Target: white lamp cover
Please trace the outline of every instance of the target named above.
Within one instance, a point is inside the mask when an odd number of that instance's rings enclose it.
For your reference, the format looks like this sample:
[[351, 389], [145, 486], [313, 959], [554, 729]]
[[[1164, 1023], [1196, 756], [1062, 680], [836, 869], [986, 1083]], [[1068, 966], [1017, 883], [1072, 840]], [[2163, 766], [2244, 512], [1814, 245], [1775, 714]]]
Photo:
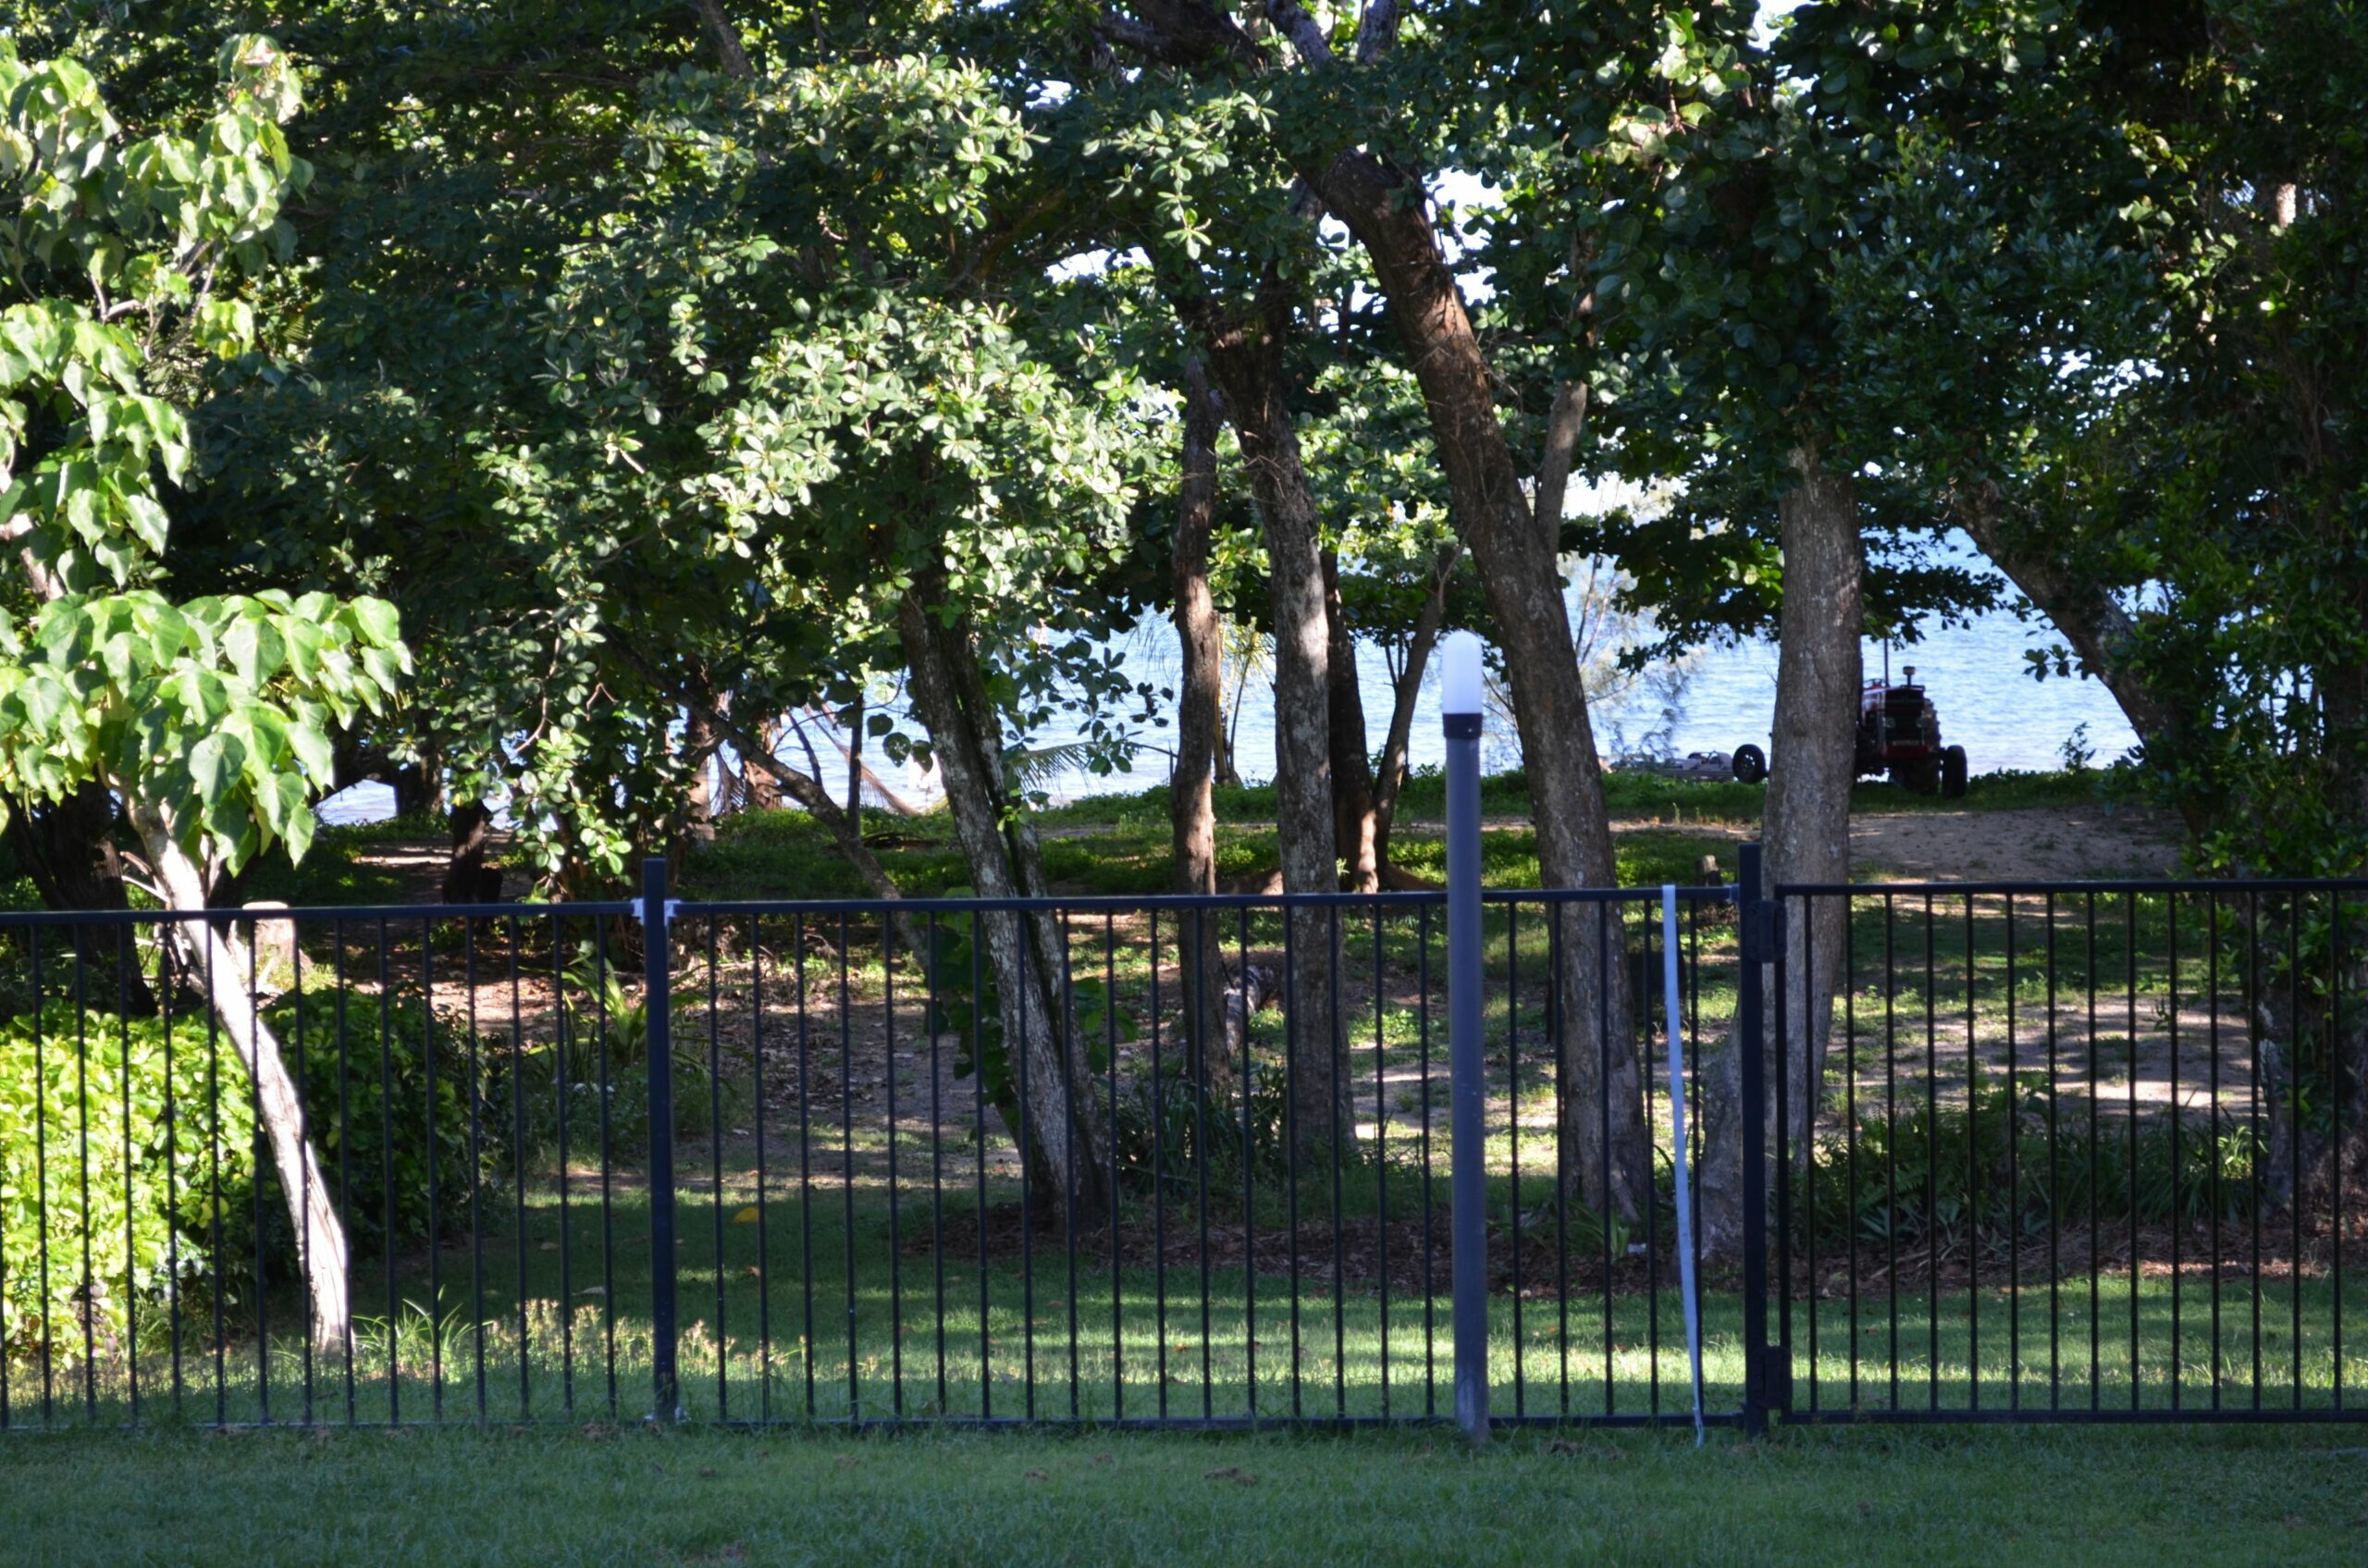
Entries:
[[1442, 713], [1453, 715], [1478, 714], [1484, 710], [1484, 690], [1481, 638], [1468, 631], [1457, 631], [1446, 637], [1442, 648]]

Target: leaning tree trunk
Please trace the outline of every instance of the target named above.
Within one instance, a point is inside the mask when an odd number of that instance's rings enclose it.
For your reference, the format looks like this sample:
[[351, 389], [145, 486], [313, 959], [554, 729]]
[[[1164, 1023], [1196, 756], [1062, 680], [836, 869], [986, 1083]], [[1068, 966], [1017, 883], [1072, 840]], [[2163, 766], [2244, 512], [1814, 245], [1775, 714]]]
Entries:
[[[1004, 1043], [1016, 1079], [1029, 1089], [1011, 1128], [1032, 1191], [1062, 1216], [1094, 1222], [1110, 1209], [1108, 1142], [1072, 1001], [1062, 927], [1050, 912], [980, 911], [973, 920], [997, 982]], [[1010, 796], [1002, 753], [1001, 724], [988, 694], [967, 624], [943, 623], [929, 599], [943, 592], [944, 570], [925, 571], [899, 601], [896, 627], [910, 673], [913, 710], [930, 732], [948, 805], [976, 893], [982, 899], [1042, 898], [1050, 894], [1035, 833]]]
[[[1566, 606], [1559, 554], [1559, 516], [1540, 520], [1523, 494], [1523, 471], [1513, 456], [1496, 407], [1496, 383], [1437, 241], [1418, 182], [1370, 153], [1352, 149], [1303, 162], [1300, 171], [1365, 250], [1420, 382], [1461, 537], [1474, 557], [1505, 655], [1537, 834], [1541, 878], [1551, 888], [1614, 886], [1617, 870], [1601, 773]], [[1633, 1037], [1622, 932], [1598, 921], [1603, 906], [1565, 905], [1558, 918], [1564, 957], [1560, 986], [1563, 1181], [1590, 1206], [1631, 1220], [1643, 1216], [1653, 1191], [1653, 1145], [1645, 1121], [1642, 1069]]]
[[[2185, 703], [2150, 678], [2132, 655], [2141, 628], [2095, 573], [2059, 552], [2056, 532], [2022, 524], [2013, 514], [2006, 493], [1993, 482], [1969, 484], [1951, 499], [1950, 516], [2010, 582], [2043, 613], [2078, 658], [2080, 672], [2094, 677], [2109, 694], [2149, 751], [2178, 762], [2187, 755], [2184, 736], [2197, 721]], [[2200, 837], [2210, 826], [2199, 806], [2185, 801], [2178, 807], [2189, 832]]]
[[1335, 820], [1336, 852], [1353, 891], [1371, 892], [1378, 888], [1377, 827], [1363, 704], [1353, 638], [1347, 624], [1339, 590], [1337, 552], [1327, 549], [1321, 553], [1327, 629], [1327, 679], [1329, 737]]
[[[1181, 659], [1176, 768], [1169, 785], [1175, 885], [1179, 894], [1204, 895], [1215, 892], [1214, 782], [1221, 729], [1222, 641], [1208, 574], [1217, 501], [1216, 457], [1219, 416], [1202, 364], [1192, 358], [1184, 366], [1185, 397], [1176, 544], [1174, 548], [1175, 618]], [[1211, 1095], [1221, 1092], [1230, 1069], [1231, 1054], [1209, 1049], [1220, 1031], [1223, 982], [1219, 936], [1213, 917], [1203, 910], [1180, 912], [1176, 941], [1183, 988], [1181, 1006], [1191, 1080]]]
[[1407, 766], [1412, 724], [1426, 666], [1443, 624], [1447, 593], [1462, 553], [1460, 545], [1450, 545], [1440, 552], [1424, 604], [1393, 688], [1391, 715], [1374, 786], [1374, 822], [1375, 854], [1378, 866], [1388, 868], [1389, 838]]
[[[217, 929], [209, 919], [169, 921], [172, 937], [190, 973], [204, 986], [213, 1010], [250, 1074], [295, 1233], [300, 1239], [300, 1264], [310, 1295], [312, 1341], [322, 1350], [336, 1350], [350, 1343], [347, 1238], [320, 1163], [309, 1141], [302, 1105], [276, 1040], [259, 1014], [246, 987], [252, 958], [233, 928]], [[129, 817], [150, 859], [160, 892], [172, 910], [193, 911], [206, 907], [204, 874], [176, 843], [160, 816], [127, 794]]]
[[[1855, 733], [1861, 685], [1861, 552], [1854, 482], [1824, 470], [1814, 449], [1802, 448], [1792, 456], [1800, 479], [1779, 501], [1783, 570], [1777, 699], [1763, 830], [1765, 873], [1773, 884], [1839, 883], [1848, 880], [1849, 797], [1855, 778]], [[1786, 1140], [1795, 1166], [1806, 1170], [1823, 1088], [1833, 1000], [1842, 977], [1846, 900], [1827, 897], [1795, 902], [1784, 910]], [[1734, 1258], [1741, 1249], [1745, 1185], [1740, 1136], [1741, 1050], [1765, 1048], [1765, 1042], [1742, 1042], [1733, 1032], [1703, 1065], [1705, 1166], [1700, 1175], [1704, 1255]], [[1764, 996], [1775, 1000], [1775, 969], [1770, 965], [1761, 975]], [[1773, 1132], [1774, 1080], [1770, 1076], [1769, 1117]]]
[[[1249, 317], [1203, 317], [1202, 335], [1237, 436], [1265, 531], [1275, 643], [1277, 821], [1283, 886], [1287, 894], [1335, 893], [1339, 889], [1334, 817], [1330, 672], [1331, 627], [1327, 613], [1319, 524], [1286, 397], [1282, 350], [1291, 317], [1289, 299], [1270, 283]], [[1324, 907], [1296, 907], [1289, 919], [1292, 948], [1287, 974], [1290, 1093], [1297, 1143], [1304, 1149], [1329, 1144], [1338, 1130], [1353, 1129], [1333, 999], [1336, 917]]]

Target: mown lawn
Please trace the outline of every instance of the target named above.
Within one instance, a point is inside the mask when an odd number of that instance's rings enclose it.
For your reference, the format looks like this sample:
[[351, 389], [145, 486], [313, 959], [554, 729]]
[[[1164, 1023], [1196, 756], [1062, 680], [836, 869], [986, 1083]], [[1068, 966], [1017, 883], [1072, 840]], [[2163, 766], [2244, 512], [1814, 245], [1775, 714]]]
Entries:
[[592, 1428], [581, 1433], [81, 1434], [18, 1439], [0, 1448], [0, 1529], [11, 1562], [31, 1564], [1192, 1564], [1685, 1563], [1819, 1565], [2357, 1563], [2368, 1531], [2368, 1451], [2349, 1431], [1792, 1431], [1756, 1444], [1716, 1434], [1701, 1451], [1678, 1434], [1510, 1436], [1475, 1456], [1446, 1430], [1228, 1437], [943, 1433], [859, 1437]]

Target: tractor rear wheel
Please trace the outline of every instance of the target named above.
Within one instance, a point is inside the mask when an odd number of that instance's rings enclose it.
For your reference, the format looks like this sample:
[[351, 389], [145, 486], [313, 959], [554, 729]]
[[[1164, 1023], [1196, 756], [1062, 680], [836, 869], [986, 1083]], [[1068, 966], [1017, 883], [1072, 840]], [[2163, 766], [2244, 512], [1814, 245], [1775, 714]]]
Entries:
[[1941, 793], [1943, 797], [1951, 799], [1962, 798], [1967, 794], [1968, 767], [1967, 753], [1962, 746], [1949, 746], [1942, 753], [1941, 773]]
[[1768, 775], [1768, 765], [1763, 748], [1752, 744], [1745, 744], [1733, 753], [1731, 765], [1733, 777], [1738, 781], [1748, 784], [1761, 783]]

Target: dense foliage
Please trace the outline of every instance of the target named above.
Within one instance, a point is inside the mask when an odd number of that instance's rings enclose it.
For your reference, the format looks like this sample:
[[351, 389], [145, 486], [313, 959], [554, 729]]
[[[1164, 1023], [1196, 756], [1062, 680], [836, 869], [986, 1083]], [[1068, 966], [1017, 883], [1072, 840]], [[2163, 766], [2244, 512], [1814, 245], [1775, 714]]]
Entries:
[[0, 1354], [29, 1355], [48, 1335], [56, 1359], [69, 1364], [82, 1357], [86, 1325], [93, 1352], [119, 1355], [134, 1328], [134, 1314], [174, 1293], [204, 1300], [225, 1289], [220, 1265], [238, 1270], [236, 1239], [253, 1235], [251, 1197], [256, 1174], [254, 1122], [232, 1059], [226, 1087], [222, 1053], [210, 1047], [203, 1019], [93, 1019], [61, 999], [35, 1017], [14, 1018], [0, 1027], [0, 1122], [12, 1130], [0, 1143], [0, 1242], [12, 1265], [0, 1290]]
[[[258, 1284], [283, 1278], [299, 1258], [278, 1198], [258, 1185], [278, 1182], [263, 1152], [249, 1085], [236, 1056], [204, 1017], [135, 1018], [103, 1015], [63, 999], [0, 1024], [0, 1125], [15, 1130], [0, 1144], [0, 1241], [10, 1265], [0, 1292], [0, 1351], [30, 1354], [46, 1327], [56, 1365], [80, 1361], [87, 1325], [92, 1352], [114, 1360], [140, 1335], [163, 1331], [168, 1304], [201, 1316], [218, 1304], [241, 1308]], [[514, 1148], [510, 1068], [493, 1047], [438, 1019], [432, 1030], [417, 991], [390, 991], [382, 1007], [327, 986], [278, 1003], [271, 1019], [300, 1059], [298, 1077], [359, 1256], [420, 1245], [466, 1223], [467, 1205], [453, 1199], [502, 1178]]]
[[[1781, 877], [1844, 875], [1858, 643], [2023, 600], [2063, 637], [2032, 673], [2102, 680], [2140, 735], [2136, 772], [2184, 820], [2198, 870], [2337, 875], [2368, 867], [2368, 519], [2356, 381], [2368, 25], [2355, 7], [2261, 0], [1815, 0], [1777, 12], [1738, 0], [1520, 8], [1216, 0], [1018, 6], [964, 0], [557, 0], [431, 6], [44, 3], [0, 8], [0, 536], [18, 565], [0, 592], [0, 809], [91, 868], [108, 900], [228, 901], [257, 858], [301, 858], [323, 793], [374, 777], [451, 829], [447, 899], [479, 898], [493, 812], [544, 897], [616, 893], [643, 854], [691, 855], [734, 795], [800, 807], [858, 888], [892, 895], [901, 862], [866, 830], [865, 759], [937, 767], [952, 842], [925, 876], [1001, 899], [1048, 892], [1044, 777], [1057, 766], [1117, 771], [1189, 732], [1179, 780], [1232, 772], [1220, 720], [1252, 661], [1276, 677], [1275, 854], [1226, 852], [1301, 892], [1382, 882], [1389, 828], [1426, 648], [1448, 625], [1484, 633], [1522, 742], [1542, 883], [1571, 886], [1620, 874], [1598, 766], [1605, 672], [1782, 627], [1788, 659], [1765, 836]], [[1058, 931], [993, 914], [963, 930], [981, 1078], [1014, 1119], [1013, 1073], [1092, 1070], [1050, 994]], [[1634, 1213], [1653, 1182], [1635, 1064], [1579, 1036], [1625, 1029], [1624, 982], [1583, 959], [1560, 977], [1576, 1104], [1600, 1060], [1619, 1123], [1565, 1122], [1590, 1203]], [[2368, 1108], [2367, 1039], [2315, 994], [2256, 1025], [2289, 1046], [2270, 1075]], [[1172, 879], [1202, 891], [1219, 876], [1204, 790], [1171, 790]], [[283, 1165], [302, 1141], [251, 1016], [207, 996], [260, 1081]], [[1122, 641], [1170, 614], [1187, 653], [1174, 692], [1128, 672]], [[1091, 1190], [1105, 1130], [1095, 1107], [1022, 1143], [1079, 1151]], [[1359, 689], [1354, 639], [1389, 650], [1390, 690]], [[208, 963], [121, 993], [142, 1018]], [[2368, 950], [2335, 920], [2304, 932], [2319, 955]], [[418, 1237], [408, 1197], [362, 1243]], [[1299, 956], [1320, 995], [1325, 958], [1312, 925]]]

